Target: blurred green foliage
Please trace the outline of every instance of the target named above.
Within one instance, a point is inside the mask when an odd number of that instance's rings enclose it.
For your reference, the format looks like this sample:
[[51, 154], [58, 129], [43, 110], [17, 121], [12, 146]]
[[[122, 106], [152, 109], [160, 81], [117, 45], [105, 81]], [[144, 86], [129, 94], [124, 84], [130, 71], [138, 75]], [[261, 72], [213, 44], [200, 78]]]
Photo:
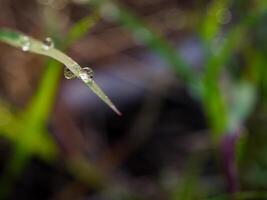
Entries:
[[[220, 144], [226, 136], [237, 133], [237, 141], [232, 148], [236, 154], [230, 162], [240, 170], [240, 177], [235, 177], [244, 189], [248, 188], [257, 190], [263, 188], [267, 183], [266, 165], [267, 166], [266, 124], [264, 120], [266, 116], [267, 81], [266, 56], [267, 52], [266, 41], [267, 28], [264, 24], [267, 17], [267, 2], [258, 0], [254, 2], [254, 7], [245, 13], [241, 13], [232, 24], [226, 26], [220, 21], [227, 20], [224, 12], [232, 8], [242, 8], [242, 1], [211, 1], [195, 30], [203, 48], [204, 54], [204, 68], [201, 73], [193, 70], [177, 53], [174, 47], [159, 33], [151, 28], [131, 10], [114, 1], [104, 0], [92, 0], [88, 3], [96, 10], [96, 14], [84, 18], [73, 26], [63, 39], [56, 38], [64, 51], [77, 40], [85, 35], [98, 20], [101, 7], [105, 4], [112, 4], [116, 9], [116, 13], [111, 13], [113, 22], [121, 24], [135, 35], [140, 35], [142, 42], [162, 57], [177, 74], [186, 87], [201, 104], [206, 117], [214, 149], [219, 150]], [[7, 138], [13, 142], [14, 150], [9, 162], [6, 167], [5, 177], [1, 180], [0, 190], [3, 195], [11, 189], [13, 181], [17, 178], [31, 156], [36, 155], [49, 162], [56, 158], [58, 149], [47, 131], [47, 123], [54, 101], [61, 72], [61, 67], [59, 63], [49, 60], [46, 64], [42, 79], [36, 94], [25, 109], [17, 113], [12, 112], [12, 107], [5, 102], [1, 102], [0, 113], [0, 118], [8, 118], [9, 123], [0, 126], [0, 132], [2, 136]], [[202, 156], [189, 160], [188, 168], [183, 175], [183, 179], [170, 193], [170, 199], [230, 199], [266, 199], [266, 192], [246, 192], [238, 191], [231, 196], [225, 195], [208, 198], [210, 191], [206, 191], [199, 180], [203, 159]], [[107, 181], [105, 176], [101, 173], [90, 163], [81, 158], [75, 161], [69, 158], [69, 168], [78, 178], [91, 185], [101, 185]], [[246, 61], [246, 65], [242, 66], [242, 70], [235, 70], [236, 54]], [[223, 37], [217, 47], [217, 52], [212, 51], [211, 47], [223, 31]]]

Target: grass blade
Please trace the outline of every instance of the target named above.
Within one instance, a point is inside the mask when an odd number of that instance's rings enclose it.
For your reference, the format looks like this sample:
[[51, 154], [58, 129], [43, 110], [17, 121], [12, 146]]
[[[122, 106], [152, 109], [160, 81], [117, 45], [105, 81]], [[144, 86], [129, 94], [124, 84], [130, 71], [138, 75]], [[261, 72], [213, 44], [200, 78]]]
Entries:
[[21, 48], [22, 50], [27, 51], [38, 54], [47, 56], [53, 58], [58, 61], [65, 65], [74, 75], [82, 80], [98, 97], [102, 100], [114, 111], [119, 115], [121, 115], [121, 114], [114, 104], [112, 102], [105, 94], [99, 86], [92, 80], [86, 77], [82, 76], [85, 72], [86, 73], [80, 65], [71, 58], [57, 49], [55, 48], [49, 48], [42, 42], [31, 37], [29, 37], [21, 33], [15, 32], [11, 30], [3, 28], [1, 28], [0, 31], [0, 41], [2, 41], [15, 47]]

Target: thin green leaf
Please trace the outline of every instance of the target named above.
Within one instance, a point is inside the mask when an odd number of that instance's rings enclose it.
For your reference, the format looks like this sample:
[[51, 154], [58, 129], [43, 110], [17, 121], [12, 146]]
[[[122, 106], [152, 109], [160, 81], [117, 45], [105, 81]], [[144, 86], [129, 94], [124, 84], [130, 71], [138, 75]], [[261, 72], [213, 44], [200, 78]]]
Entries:
[[0, 31], [0, 40], [13, 46], [16, 47], [20, 48], [25, 51], [25, 50], [30, 52], [47, 56], [53, 58], [58, 61], [64, 64], [74, 75], [82, 80], [97, 96], [101, 99], [112, 109], [118, 114], [121, 115], [120, 111], [119, 111], [111, 101], [94, 81], [88, 77], [84, 76], [86, 72], [83, 69], [80, 65], [71, 58], [57, 49], [55, 48], [51, 48], [47, 47], [44, 43], [31, 37], [29, 37], [21, 33], [15, 32], [11, 30], [3, 28], [1, 28]]
[[78, 22], [73, 25], [70, 29], [70, 30], [66, 36], [66, 38], [65, 43], [68, 44], [72, 43], [80, 38], [87, 33], [89, 32], [87, 31], [92, 29], [91, 28], [97, 23], [100, 16], [98, 11], [96, 11], [90, 15], [86, 17], [85, 17]]

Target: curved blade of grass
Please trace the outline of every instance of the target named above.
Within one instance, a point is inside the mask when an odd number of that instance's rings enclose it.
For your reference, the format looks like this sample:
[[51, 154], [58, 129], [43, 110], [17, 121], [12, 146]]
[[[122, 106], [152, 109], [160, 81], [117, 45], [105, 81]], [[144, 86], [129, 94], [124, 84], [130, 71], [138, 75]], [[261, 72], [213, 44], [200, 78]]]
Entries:
[[2, 41], [6, 43], [15, 47], [22, 48], [25, 43], [25, 36], [27, 39], [28, 44], [29, 42], [29, 50], [27, 51], [34, 53], [44, 55], [53, 58], [58, 61], [65, 65], [75, 76], [81, 79], [98, 97], [102, 100], [114, 111], [119, 115], [121, 115], [121, 113], [120, 112], [112, 102], [105, 94], [102, 90], [93, 80], [89, 81], [84, 80], [80, 78], [80, 73], [84, 72], [81, 66], [71, 58], [57, 49], [55, 48], [50, 48], [48, 49], [44, 48], [44, 43], [31, 37], [29, 37], [21, 33], [17, 32], [4, 28], [0, 28], [0, 41]]

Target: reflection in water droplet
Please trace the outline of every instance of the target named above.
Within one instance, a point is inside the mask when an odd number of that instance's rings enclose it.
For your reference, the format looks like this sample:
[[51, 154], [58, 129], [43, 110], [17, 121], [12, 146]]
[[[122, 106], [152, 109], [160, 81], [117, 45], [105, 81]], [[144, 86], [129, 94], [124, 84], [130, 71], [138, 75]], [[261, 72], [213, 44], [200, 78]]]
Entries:
[[49, 37], [45, 38], [45, 39], [43, 43], [43, 48], [44, 50], [48, 50], [54, 47], [54, 44], [51, 38]]
[[64, 77], [67, 79], [74, 79], [76, 77], [75, 74], [73, 74], [66, 66], [64, 69]]
[[22, 50], [25, 51], [29, 51], [30, 47], [31, 43], [30, 45], [30, 41], [29, 37], [25, 36], [23, 36], [22, 39], [21, 43], [22, 45]]
[[92, 69], [88, 67], [84, 67], [83, 70], [88, 74], [89, 78], [93, 79], [93, 70]]
[[84, 68], [83, 68], [79, 75], [82, 80], [87, 83], [88, 82], [92, 81], [93, 77], [93, 70], [91, 68], [87, 67], [86, 67]]
[[[87, 67], [83, 68], [82, 68], [79, 74], [79, 76], [83, 81], [87, 83], [88, 82], [92, 81], [93, 77], [93, 70], [91, 68]], [[76, 75], [66, 67], [64, 69], [64, 75], [66, 79], [71, 79], [76, 78]]]

